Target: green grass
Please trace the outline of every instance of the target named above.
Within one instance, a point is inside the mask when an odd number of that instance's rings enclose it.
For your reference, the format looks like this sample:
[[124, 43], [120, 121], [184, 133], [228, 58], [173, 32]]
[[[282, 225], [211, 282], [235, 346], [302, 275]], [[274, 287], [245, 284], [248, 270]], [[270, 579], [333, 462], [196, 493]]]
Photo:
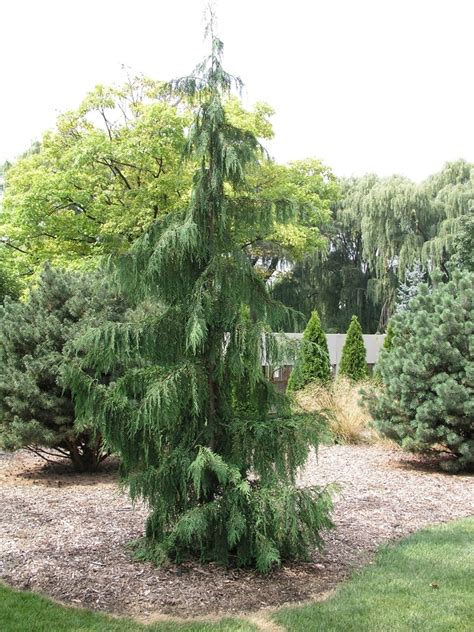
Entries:
[[274, 620], [290, 632], [474, 632], [474, 519], [470, 518], [419, 532], [399, 544], [386, 547], [379, 552], [376, 563], [364, 569], [339, 588], [333, 597], [324, 602], [296, 608], [286, 608], [274, 614]]
[[130, 619], [120, 618], [115, 618], [81, 609], [64, 607], [35, 594], [15, 591], [0, 584], [0, 632], [178, 632], [254, 632], [258, 629], [249, 623], [232, 619], [225, 619], [218, 623], [196, 622], [185, 624], [171, 622], [142, 625]]

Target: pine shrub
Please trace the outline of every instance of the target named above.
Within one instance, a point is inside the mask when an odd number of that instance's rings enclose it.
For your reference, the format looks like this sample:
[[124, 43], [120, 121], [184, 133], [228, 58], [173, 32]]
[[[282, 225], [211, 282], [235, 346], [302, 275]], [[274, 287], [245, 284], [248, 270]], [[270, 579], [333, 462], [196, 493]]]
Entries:
[[382, 354], [379, 362], [384, 388], [371, 392], [368, 397], [371, 412], [381, 431], [410, 451], [423, 452], [435, 449], [447, 450], [454, 458], [443, 463], [450, 469], [472, 468], [474, 461], [474, 273], [454, 273], [452, 281], [441, 283], [441, 275], [433, 275], [433, 288], [430, 293], [427, 285], [421, 285], [418, 294], [411, 302], [409, 308], [393, 317], [394, 335], [393, 345], [389, 352]]
[[0, 444], [8, 450], [27, 448], [47, 458], [51, 455], [68, 457], [78, 471], [94, 470], [107, 455], [100, 436], [91, 426], [90, 419], [78, 429], [75, 423], [75, 415], [71, 392], [61, 384], [61, 371], [68, 362], [67, 345], [90, 322], [97, 322], [101, 315], [109, 320], [121, 307], [121, 302], [94, 276], [58, 270], [45, 266], [36, 288], [31, 291], [26, 302], [16, 302], [8, 298], [0, 309]]
[[362, 330], [358, 318], [354, 315], [351, 320], [342, 352], [338, 375], [342, 377], [344, 376], [355, 381], [361, 381], [368, 377], [368, 369], [366, 359], [366, 351], [363, 339]]
[[[253, 565], [263, 573], [286, 558], [304, 558], [320, 541], [320, 530], [329, 526], [330, 493], [316, 488], [298, 489], [295, 484], [297, 469], [305, 464], [310, 448], [318, 445], [319, 425], [316, 416], [292, 410], [290, 401], [275, 390], [262, 371], [262, 340], [271, 365], [277, 365], [287, 352], [278, 338], [270, 335], [271, 325], [278, 326], [289, 312], [270, 296], [267, 286], [242, 246], [241, 235], [248, 241], [270, 232], [272, 225], [292, 219], [298, 210], [291, 201], [253, 202], [246, 188], [245, 171], [264, 158], [255, 135], [233, 126], [225, 115], [223, 100], [236, 81], [221, 66], [222, 44], [214, 35], [210, 26], [211, 53], [194, 74], [171, 84], [178, 97], [191, 100], [196, 113], [189, 131], [187, 154], [198, 165], [188, 208], [160, 219], [116, 264], [115, 272], [124, 291], [143, 303], [129, 321], [98, 328], [84, 336], [77, 362], [70, 366], [69, 378], [75, 393], [77, 412], [84, 418], [96, 418], [109, 444], [121, 454], [123, 479], [128, 483], [132, 498], [142, 497], [152, 509], [138, 554], [155, 560], [172, 559], [179, 562], [189, 556], [226, 564]], [[90, 372], [91, 365], [97, 371], [111, 371], [118, 364], [124, 373], [108, 385], [99, 385]]]
[[322, 329], [321, 322], [317, 311], [313, 311], [303, 335], [300, 351], [288, 383], [288, 391], [294, 391], [299, 390], [311, 382], [316, 381], [324, 383], [328, 382], [331, 378], [331, 370], [328, 346], [325, 333]]

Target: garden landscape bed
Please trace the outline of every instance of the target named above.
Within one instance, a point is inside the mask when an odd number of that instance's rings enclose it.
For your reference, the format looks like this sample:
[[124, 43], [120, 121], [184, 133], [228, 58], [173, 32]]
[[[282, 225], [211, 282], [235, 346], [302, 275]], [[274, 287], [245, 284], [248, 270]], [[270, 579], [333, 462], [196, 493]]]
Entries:
[[132, 507], [127, 495], [117, 488], [114, 464], [109, 465], [106, 472], [94, 475], [80, 475], [42, 466], [42, 461], [27, 452], [0, 456], [0, 578], [10, 585], [39, 592], [72, 605], [79, 605], [113, 613], [134, 615], [144, 620], [153, 619], [156, 615], [189, 616], [236, 614], [320, 597], [348, 576], [352, 570], [370, 562], [375, 549], [385, 542], [397, 539], [423, 527], [474, 514], [474, 477], [469, 475], [449, 475], [439, 471], [429, 462], [384, 445], [368, 446], [335, 446], [321, 448], [318, 459], [313, 455], [301, 477], [301, 485], [337, 482], [340, 490], [335, 499], [334, 520], [337, 528], [325, 535], [326, 547], [322, 554], [315, 552], [311, 562], [287, 564], [263, 577], [252, 571], [189, 563], [179, 567], [157, 568], [151, 564], [132, 561], [127, 543], [142, 535], [147, 511], [143, 506]]

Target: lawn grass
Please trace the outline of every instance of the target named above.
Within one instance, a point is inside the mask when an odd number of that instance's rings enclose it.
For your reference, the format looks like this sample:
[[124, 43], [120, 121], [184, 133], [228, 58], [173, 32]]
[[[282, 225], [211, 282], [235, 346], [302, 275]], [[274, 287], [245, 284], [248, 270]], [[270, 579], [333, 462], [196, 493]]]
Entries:
[[19, 592], [0, 584], [0, 632], [254, 632], [258, 629], [248, 622], [231, 619], [225, 619], [217, 623], [193, 622], [185, 624], [170, 622], [142, 625], [130, 619], [120, 618], [113, 618], [105, 615], [82, 609], [61, 606], [47, 599], [31, 593]]
[[470, 518], [421, 531], [398, 544], [388, 546], [380, 551], [374, 564], [362, 570], [338, 589], [334, 596], [326, 601], [302, 607], [282, 609], [273, 616], [274, 620], [289, 632], [472, 632], [474, 628], [474, 519]]

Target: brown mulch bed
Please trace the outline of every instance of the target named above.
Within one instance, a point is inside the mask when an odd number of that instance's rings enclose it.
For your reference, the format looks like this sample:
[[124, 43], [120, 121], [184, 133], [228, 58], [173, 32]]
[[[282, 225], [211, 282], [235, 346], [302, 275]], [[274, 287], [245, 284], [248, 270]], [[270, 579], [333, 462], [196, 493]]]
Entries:
[[0, 454], [0, 578], [12, 586], [38, 591], [65, 602], [120, 614], [129, 614], [146, 618], [157, 613], [184, 616], [247, 612], [315, 597], [331, 589], [354, 569], [370, 561], [373, 552], [382, 543], [399, 538], [425, 526], [474, 514], [474, 476], [444, 474], [425, 460], [406, 455], [391, 447], [379, 446], [334, 446], [321, 448], [318, 460], [311, 458], [302, 478], [302, 484], [340, 483], [340, 491], [336, 499], [334, 518], [337, 527], [326, 535], [326, 549], [323, 554], [315, 553], [311, 563], [287, 564], [264, 578], [249, 570], [228, 570], [212, 565], [191, 564], [160, 569], [150, 564], [132, 561], [126, 543], [142, 535], [147, 510], [140, 506], [133, 508], [127, 496], [118, 490], [113, 462], [104, 475], [76, 475], [63, 471], [43, 468], [39, 459], [25, 452], [10, 455]]

